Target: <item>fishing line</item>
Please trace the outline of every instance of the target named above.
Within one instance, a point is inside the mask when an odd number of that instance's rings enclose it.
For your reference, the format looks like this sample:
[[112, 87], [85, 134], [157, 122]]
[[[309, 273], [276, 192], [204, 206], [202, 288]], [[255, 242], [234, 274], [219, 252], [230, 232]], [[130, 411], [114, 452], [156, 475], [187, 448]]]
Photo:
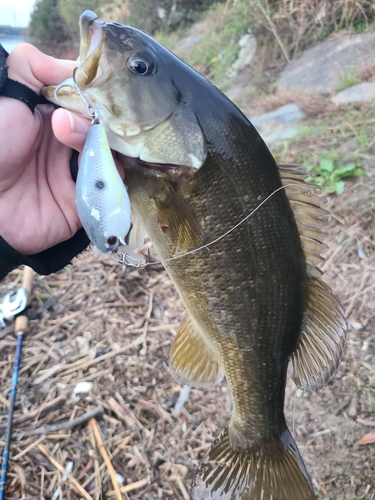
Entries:
[[114, 259], [121, 263], [126, 267], [142, 268], [147, 267], [151, 265], [162, 264], [173, 261], [192, 254], [209, 247], [218, 242], [227, 236], [241, 225], [252, 216], [272, 197], [278, 192], [289, 187], [294, 186], [300, 187], [300, 184], [292, 183], [281, 186], [274, 191], [269, 195], [253, 210], [230, 229], [217, 238], [206, 244], [174, 257], [168, 258], [163, 261], [159, 261], [142, 263], [139, 259], [135, 265], [127, 260], [129, 257], [132, 262], [138, 260], [124, 252], [118, 251], [115, 252], [119, 257], [113, 254], [111, 255]]

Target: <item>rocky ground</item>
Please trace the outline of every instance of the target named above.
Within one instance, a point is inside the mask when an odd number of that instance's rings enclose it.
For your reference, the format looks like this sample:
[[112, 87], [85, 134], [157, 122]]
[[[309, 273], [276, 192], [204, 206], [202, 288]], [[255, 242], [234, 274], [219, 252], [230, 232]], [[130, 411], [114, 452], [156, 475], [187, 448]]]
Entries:
[[[183, 315], [182, 303], [165, 272], [159, 264], [139, 271], [125, 271], [109, 257], [96, 258], [89, 251], [73, 261], [73, 265], [50, 277], [35, 277], [33, 297], [30, 309], [31, 329], [24, 342], [14, 423], [14, 434], [6, 499], [35, 499], [124, 498], [148, 500], [165, 499], [188, 500], [190, 487], [199, 461], [230, 415], [230, 399], [225, 383], [208, 390], [192, 390], [181, 413], [176, 416], [173, 411], [182, 388], [172, 380], [167, 367], [170, 347]], [[343, 195], [327, 197], [325, 206], [333, 213], [328, 230], [325, 277], [342, 302], [349, 325], [347, 346], [339, 370], [327, 387], [315, 393], [303, 393], [288, 380], [285, 406], [288, 422], [311, 475], [319, 500], [375, 500], [375, 222], [374, 109], [370, 103], [359, 115], [360, 125], [354, 125], [342, 111], [318, 134], [270, 146], [277, 158], [292, 163], [299, 162], [302, 154], [332, 149], [348, 160], [358, 151], [358, 129], [366, 125], [367, 142], [361, 149], [363, 167], [369, 175], [349, 182]], [[0, 333], [0, 440], [4, 439], [12, 368], [16, 344], [11, 326]], [[297, 99], [305, 114], [302, 125], [311, 126], [324, 121], [331, 108], [327, 97], [316, 97], [311, 101], [304, 96]], [[15, 270], [0, 285], [0, 296], [20, 285], [22, 270]], [[267, 111], [292, 102], [280, 93], [269, 109], [266, 101], [258, 110]], [[91, 382], [86, 393], [74, 394], [77, 382]], [[241, 106], [253, 116], [257, 109], [252, 102], [242, 101]], [[64, 471], [70, 461], [72, 470], [63, 482]]]

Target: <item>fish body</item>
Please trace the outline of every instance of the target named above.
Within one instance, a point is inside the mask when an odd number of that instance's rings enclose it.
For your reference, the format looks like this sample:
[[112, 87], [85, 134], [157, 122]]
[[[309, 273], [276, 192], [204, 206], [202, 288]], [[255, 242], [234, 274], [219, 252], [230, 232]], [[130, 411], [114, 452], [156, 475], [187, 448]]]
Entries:
[[105, 253], [115, 249], [120, 245], [125, 243], [125, 239], [131, 227], [130, 215], [131, 211], [129, 196], [117, 169], [107, 140], [105, 128], [98, 122], [89, 128], [81, 158], [76, 184], [76, 204], [79, 217], [90, 240], [100, 250]]
[[[320, 261], [323, 214], [316, 199], [306, 192], [302, 174], [293, 168], [279, 168], [264, 142], [246, 117], [220, 91], [153, 39], [133, 28], [113, 23], [97, 23], [92, 14], [85, 13], [81, 19], [81, 31], [88, 39], [81, 45], [81, 66], [88, 77], [80, 84], [105, 121], [111, 147], [120, 152], [132, 205], [184, 301], [187, 311], [171, 349], [170, 370], [179, 383], [195, 387], [209, 387], [227, 378], [233, 406], [229, 424], [220, 434], [203, 460], [191, 493], [192, 499], [249, 500], [311, 500], [315, 498], [309, 477], [296, 445], [286, 425], [283, 408], [288, 363], [292, 359], [292, 376], [301, 388], [315, 388], [327, 382], [337, 367], [344, 343], [346, 326], [340, 306], [320, 277], [316, 264]], [[60, 93], [58, 103], [76, 110], [74, 95]], [[53, 100], [54, 88], [44, 94]]]

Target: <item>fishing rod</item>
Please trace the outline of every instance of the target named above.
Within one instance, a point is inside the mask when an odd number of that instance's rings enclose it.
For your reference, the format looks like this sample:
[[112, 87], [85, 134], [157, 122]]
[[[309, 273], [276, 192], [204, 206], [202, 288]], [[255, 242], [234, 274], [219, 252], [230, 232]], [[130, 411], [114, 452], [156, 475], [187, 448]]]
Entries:
[[[12, 377], [12, 384], [10, 394], [8, 416], [7, 426], [5, 436], [5, 443], [2, 458], [0, 472], [0, 500], [4, 500], [9, 461], [14, 409], [16, 397], [19, 371], [21, 356], [23, 337], [28, 331], [29, 321], [27, 315], [18, 315], [15, 320], [15, 333], [17, 340], [16, 351]], [[22, 311], [26, 306], [29, 300], [31, 294], [32, 282], [34, 271], [30, 268], [26, 266], [24, 267], [23, 282], [23, 286], [20, 293], [16, 294], [19, 296], [25, 294], [23, 302], [18, 305], [19, 308], [24, 307], [19, 311], [15, 312], [15, 314]]]

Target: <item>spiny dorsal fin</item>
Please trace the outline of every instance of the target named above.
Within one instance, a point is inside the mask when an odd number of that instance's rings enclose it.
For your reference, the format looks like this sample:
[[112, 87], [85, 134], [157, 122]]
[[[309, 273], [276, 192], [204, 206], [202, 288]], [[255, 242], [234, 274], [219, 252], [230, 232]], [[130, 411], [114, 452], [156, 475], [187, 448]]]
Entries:
[[336, 371], [342, 355], [346, 336], [346, 324], [341, 306], [329, 287], [320, 278], [321, 270], [317, 267], [323, 260], [320, 254], [326, 247], [321, 240], [325, 235], [324, 226], [327, 222], [328, 212], [321, 208], [319, 198], [309, 191], [309, 186], [305, 182], [306, 175], [298, 167], [286, 165], [279, 165], [280, 175], [292, 208], [300, 235], [307, 266], [308, 282], [308, 299], [300, 336], [295, 350], [291, 358], [290, 375], [298, 387], [307, 390], [317, 389], [328, 383]]
[[193, 323], [190, 317], [186, 315], [181, 324], [178, 332], [173, 342], [170, 355], [170, 369], [173, 376], [178, 383], [192, 387], [209, 387], [219, 383], [223, 378], [224, 374], [220, 364], [213, 352], [207, 345], [197, 327]]
[[230, 437], [230, 428], [226, 427], [217, 438], [202, 461], [191, 492], [191, 500], [315, 500], [315, 496], [305, 467], [295, 442], [289, 431], [285, 430], [278, 440], [255, 444], [247, 449], [245, 439], [243, 448], [232, 447]]

